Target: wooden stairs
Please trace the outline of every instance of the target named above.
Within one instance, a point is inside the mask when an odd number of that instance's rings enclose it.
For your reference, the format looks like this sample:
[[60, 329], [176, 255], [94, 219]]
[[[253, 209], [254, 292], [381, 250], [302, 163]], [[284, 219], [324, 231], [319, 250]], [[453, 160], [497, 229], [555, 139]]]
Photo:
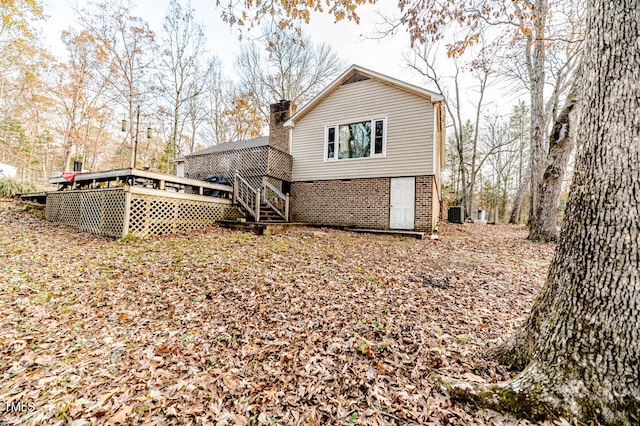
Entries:
[[248, 181], [236, 172], [234, 179], [233, 203], [244, 218], [233, 221], [217, 221], [221, 226], [241, 230], [250, 231], [260, 235], [267, 235], [282, 232], [287, 229], [301, 225], [289, 223], [287, 219], [289, 215], [289, 195], [282, 192], [267, 181], [266, 177], [262, 178], [261, 187], [256, 189], [251, 186]]
[[286, 223], [286, 220], [277, 213], [265, 202], [261, 202], [259, 211], [260, 215], [259, 220], [256, 221], [256, 218], [241, 205], [239, 203], [237, 206], [238, 210], [241, 212], [248, 222], [273, 223]]

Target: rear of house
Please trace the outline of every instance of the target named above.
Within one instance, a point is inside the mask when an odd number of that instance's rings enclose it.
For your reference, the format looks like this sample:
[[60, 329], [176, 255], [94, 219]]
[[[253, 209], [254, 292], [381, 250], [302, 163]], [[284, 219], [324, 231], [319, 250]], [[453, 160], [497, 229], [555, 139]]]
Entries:
[[[186, 156], [177, 163], [178, 177], [131, 169], [84, 174], [70, 181], [61, 176], [49, 180], [68, 190], [47, 194], [47, 218], [91, 232], [117, 237], [130, 234], [142, 236], [189, 230], [217, 221], [228, 222], [244, 217], [248, 222], [298, 222], [385, 230], [392, 229], [431, 232], [436, 228], [440, 211], [440, 174], [444, 159], [444, 98], [439, 94], [355, 65], [347, 70], [309, 103], [296, 112], [292, 102], [283, 100], [270, 106], [270, 135], [254, 139], [223, 143]], [[209, 176], [216, 179], [218, 183], [202, 182]]]
[[268, 220], [267, 212], [273, 210], [282, 220], [324, 225], [333, 225], [385, 230], [392, 229], [432, 232], [437, 225], [440, 211], [440, 173], [444, 158], [444, 98], [439, 94], [358, 66], [353, 65], [311, 101], [296, 112], [295, 105], [286, 99], [271, 105], [270, 135], [250, 140], [225, 143], [188, 155], [183, 159], [185, 177], [199, 179], [218, 172], [234, 183], [234, 202], [250, 222]]
[[342, 225], [374, 229], [398, 229], [430, 232], [436, 227], [440, 210], [440, 173], [444, 159], [444, 116], [443, 97], [438, 94], [354, 65], [309, 103], [292, 116], [285, 125], [291, 128], [291, 154], [293, 158], [291, 190], [291, 210], [294, 221], [332, 225]]

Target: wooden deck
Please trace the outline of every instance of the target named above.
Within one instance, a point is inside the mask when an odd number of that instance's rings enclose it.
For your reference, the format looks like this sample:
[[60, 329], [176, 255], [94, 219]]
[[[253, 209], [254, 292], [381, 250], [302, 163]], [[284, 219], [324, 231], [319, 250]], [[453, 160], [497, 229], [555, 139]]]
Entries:
[[52, 222], [71, 227], [87, 232], [120, 239], [129, 235], [140, 237], [178, 232], [188, 232], [203, 226], [214, 224], [217, 220], [233, 220], [241, 215], [232, 203], [233, 186], [213, 183], [161, 173], [128, 168], [101, 172], [75, 174], [73, 183], [68, 182], [63, 176], [50, 178], [49, 183], [58, 185], [58, 191], [22, 197], [26, 201], [42, 203], [46, 199], [46, 218]]
[[199, 180], [160, 173], [128, 168], [108, 171], [80, 174], [76, 175], [73, 183], [68, 182], [64, 177], [54, 177], [49, 179], [49, 183], [58, 185], [58, 190], [77, 190], [96, 189], [120, 187], [126, 185], [133, 187], [141, 187], [166, 191], [170, 192], [203, 195], [206, 189], [220, 192], [226, 194], [230, 198], [233, 193], [232, 185], [215, 184]]
[[122, 238], [127, 236], [144, 237], [179, 232], [190, 232], [202, 227], [215, 224], [218, 220], [234, 220], [240, 215], [236, 207], [232, 205], [232, 199], [175, 192], [137, 186], [125, 185], [120, 187], [56, 191], [47, 193], [45, 215], [47, 219], [57, 224], [96, 234], [114, 238]]
[[42, 192], [40, 193], [34, 193], [20, 194], [20, 200], [25, 203], [33, 206], [42, 207], [46, 206], [46, 202], [47, 192]]

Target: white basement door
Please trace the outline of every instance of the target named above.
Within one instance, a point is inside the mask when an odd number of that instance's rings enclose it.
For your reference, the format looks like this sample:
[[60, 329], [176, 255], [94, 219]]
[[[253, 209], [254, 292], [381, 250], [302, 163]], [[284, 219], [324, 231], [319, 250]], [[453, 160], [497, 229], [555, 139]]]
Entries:
[[390, 228], [395, 229], [414, 229], [414, 216], [415, 194], [415, 177], [404, 177], [402, 178], [391, 178], [390, 191]]

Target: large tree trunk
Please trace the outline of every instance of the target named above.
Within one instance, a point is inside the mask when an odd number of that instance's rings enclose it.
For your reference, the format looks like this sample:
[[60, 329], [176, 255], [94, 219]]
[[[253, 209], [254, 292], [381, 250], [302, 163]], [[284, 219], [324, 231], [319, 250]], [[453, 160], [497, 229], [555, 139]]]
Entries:
[[538, 191], [538, 203], [535, 207], [537, 211], [532, 217], [529, 239], [544, 242], [556, 242], [558, 237], [557, 224], [557, 214], [559, 206], [559, 199], [565, 172], [574, 143], [574, 132], [571, 125], [572, 114], [579, 95], [579, 87], [580, 81], [577, 77], [568, 96], [564, 107], [560, 114], [555, 120], [552, 132], [549, 138], [549, 151], [546, 169]]
[[72, 150], [71, 152], [72, 146], [71, 145], [65, 146], [64, 153], [64, 162], [63, 171], [67, 172], [71, 170], [70, 166], [71, 168]]
[[469, 179], [467, 196], [466, 197], [466, 201], [467, 205], [465, 207], [465, 219], [470, 218], [472, 221], [474, 217], [473, 212], [474, 199], [475, 183], [475, 175], [472, 173]]
[[452, 385], [452, 396], [459, 398], [470, 398], [482, 405], [538, 419], [553, 414], [588, 421], [593, 419], [610, 424], [636, 425], [640, 416], [640, 237], [640, 99], [638, 92], [640, 61], [640, 8], [635, 0], [598, 1], [589, 0], [584, 70], [581, 94], [584, 107], [578, 136], [579, 146], [574, 180], [559, 244], [540, 298], [536, 302], [512, 352], [528, 363], [524, 370], [515, 380], [495, 385]]
[[461, 183], [462, 189], [461, 194], [460, 205], [462, 205], [464, 210], [463, 220], [468, 217], [469, 213], [467, 205], [468, 201], [468, 185], [467, 178], [464, 161], [464, 153], [462, 147], [462, 142], [458, 142], [458, 151], [459, 161], [461, 173]]
[[539, 188], [543, 175], [546, 157], [544, 129], [545, 129], [544, 97], [545, 77], [545, 31], [548, 8], [547, 0], [536, 0], [536, 15], [533, 33], [533, 51], [527, 56], [531, 90], [531, 154], [530, 174], [531, 202], [530, 211], [531, 233], [535, 232], [533, 226], [539, 200]]
[[528, 168], [525, 173], [524, 178], [521, 182], [515, 197], [510, 215], [509, 222], [511, 224], [520, 224], [521, 212], [522, 204], [526, 190], [529, 185], [530, 179], [530, 171]]

